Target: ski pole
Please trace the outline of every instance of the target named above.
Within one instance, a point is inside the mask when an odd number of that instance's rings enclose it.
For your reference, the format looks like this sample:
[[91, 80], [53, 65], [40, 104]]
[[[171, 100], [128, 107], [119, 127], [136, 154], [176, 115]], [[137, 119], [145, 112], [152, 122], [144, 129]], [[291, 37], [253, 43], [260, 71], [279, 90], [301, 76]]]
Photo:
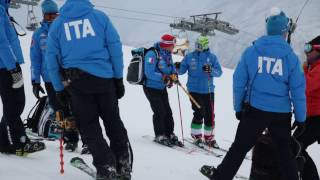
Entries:
[[177, 81], [176, 84], [182, 88], [182, 89], [187, 95], [196, 106], [199, 110], [201, 107], [199, 104], [190, 94], [181, 84], [180, 81]]
[[177, 93], [179, 106], [180, 118], [181, 127], [182, 139], [183, 145], [184, 143], [184, 138], [183, 123], [183, 118], [182, 118], [181, 105], [180, 100], [179, 89], [177, 85]]
[[214, 111], [214, 105], [212, 101], [212, 98], [210, 85], [211, 78], [209, 73], [208, 75], [208, 84], [209, 98], [211, 110], [211, 115], [212, 125], [212, 129], [211, 134], [213, 138], [214, 134], [214, 122], [215, 124], [214, 120], [215, 122]]
[[[63, 134], [65, 130], [65, 126], [64, 123], [62, 124], [63, 130], [61, 133], [61, 136], [59, 140], [60, 144], [59, 148], [60, 152], [60, 173], [63, 174], [64, 174], [64, 160], [63, 145]], [[61, 111], [56, 111], [56, 121], [61, 122], [63, 122], [63, 112]]]
[[63, 148], [63, 139], [61, 136], [60, 141], [60, 173], [63, 174], [64, 174], [64, 160], [63, 157], [64, 159]]

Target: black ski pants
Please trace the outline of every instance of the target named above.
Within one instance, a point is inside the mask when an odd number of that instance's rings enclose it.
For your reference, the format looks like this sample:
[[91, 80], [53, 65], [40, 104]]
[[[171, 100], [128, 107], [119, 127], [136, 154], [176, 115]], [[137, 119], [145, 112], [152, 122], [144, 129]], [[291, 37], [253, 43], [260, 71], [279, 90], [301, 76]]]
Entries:
[[[65, 116], [67, 116], [71, 115], [69, 108], [65, 107], [62, 107], [58, 101], [56, 95], [56, 93], [53, 87], [52, 83], [50, 83], [46, 82], [45, 85], [46, 91], [49, 99], [49, 103], [51, 107], [52, 107], [55, 112], [59, 110], [61, 110], [63, 111]], [[79, 134], [77, 131], [73, 130], [69, 130], [64, 132], [64, 138], [65, 142], [77, 143], [79, 140]], [[86, 138], [82, 138], [83, 140]]]
[[15, 150], [24, 147], [27, 140], [27, 138], [23, 124], [20, 116], [21, 116], [25, 106], [25, 97], [24, 86], [20, 87], [22, 88], [14, 89], [12, 87], [12, 78], [9, 72], [5, 69], [0, 69], [0, 94], [3, 108], [3, 112], [0, 124], [0, 151], [5, 152], [15, 152]]
[[275, 150], [276, 156], [280, 166], [283, 176], [283, 180], [298, 180], [298, 171], [296, 162], [290, 147], [291, 127], [291, 113], [280, 113], [268, 112], [262, 111], [253, 107], [249, 106], [243, 114], [242, 118], [238, 126], [235, 139], [233, 143], [225, 157], [222, 162], [217, 168], [216, 180], [232, 180], [239, 168], [246, 154], [255, 144], [257, 140], [265, 129], [268, 128], [272, 139], [275, 145]]
[[192, 123], [202, 125], [204, 122], [205, 126], [214, 128], [214, 118], [212, 121], [212, 114], [214, 115], [214, 106], [214, 93], [201, 94], [192, 92], [190, 92], [191, 96], [198, 102], [201, 107], [200, 109], [191, 101], [193, 112], [194, 110], [193, 116]]
[[304, 168], [301, 175], [303, 180], [319, 180], [319, 176], [316, 165], [306, 150], [309, 146], [316, 142], [320, 143], [320, 116], [314, 116], [312, 117], [307, 117], [306, 124], [306, 129], [304, 132], [301, 136], [297, 137], [298, 141], [302, 142], [303, 148], [302, 155], [304, 156], [306, 161], [304, 165]]
[[[117, 160], [123, 157], [129, 158], [132, 155], [129, 146], [129, 142], [126, 129], [120, 117], [118, 103], [113, 79], [109, 79], [99, 78], [86, 73], [82, 74], [81, 78], [71, 84], [72, 108], [81, 136], [85, 137], [89, 150], [92, 154], [93, 158], [93, 163], [98, 170], [106, 165], [117, 167]], [[103, 136], [103, 129], [100, 125], [99, 119], [100, 117], [104, 125], [104, 130], [110, 141], [110, 147]]]
[[170, 107], [167, 90], [165, 89], [161, 90], [147, 87], [143, 85], [143, 89], [146, 96], [149, 102], [153, 112], [153, 123], [155, 136], [164, 135], [169, 137], [174, 131], [174, 122], [172, 114], [172, 111]]

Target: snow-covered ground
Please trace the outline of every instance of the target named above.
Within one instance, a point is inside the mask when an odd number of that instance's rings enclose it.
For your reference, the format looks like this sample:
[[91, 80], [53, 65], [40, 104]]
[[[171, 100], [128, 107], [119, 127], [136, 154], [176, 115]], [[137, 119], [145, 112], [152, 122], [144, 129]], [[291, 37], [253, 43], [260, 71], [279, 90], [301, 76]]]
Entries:
[[[120, 101], [120, 106], [121, 116], [128, 131], [133, 148], [134, 154], [133, 180], [196, 180], [205, 180], [206, 178], [199, 173], [199, 168], [204, 164], [209, 164], [218, 165], [221, 161], [221, 159], [199, 153], [186, 154], [170, 148], [160, 146], [142, 137], [145, 135], [153, 135], [152, 116], [151, 108], [143, 93], [142, 87], [130, 85], [126, 81], [126, 94]], [[75, 156], [79, 156], [79, 152], [73, 153], [65, 152], [65, 175], [59, 175], [59, 142], [46, 142], [47, 150], [38, 153], [32, 154], [25, 158], [18, 157], [13, 155], [4, 155], [0, 154], [0, 179], [3, 180], [61, 180], [68, 180], [72, 179], [83, 180], [88, 180], [90, 177], [67, 164], [71, 158]], [[224, 147], [229, 146], [234, 137], [238, 121], [234, 118], [234, 112], [232, 106], [232, 70], [224, 69], [224, 73], [221, 78], [216, 79], [215, 111], [216, 115], [216, 137], [220, 145]], [[26, 64], [22, 66], [24, 74], [26, 97], [26, 106], [22, 118], [26, 118], [28, 112], [37, 99], [33, 97], [30, 76], [30, 62], [29, 58], [30, 32], [29, 35], [21, 39]], [[184, 135], [189, 137], [190, 131], [190, 125], [192, 117], [192, 112], [190, 102], [180, 89], [184, 131]], [[180, 121], [177, 96], [176, 87], [169, 89], [170, 103], [173, 111], [175, 122], [175, 133], [181, 137]], [[309, 150], [317, 165], [320, 166], [320, 145], [312, 145]], [[250, 161], [245, 160], [238, 173], [247, 176], [250, 170]], [[125, 70], [131, 57], [129, 47], [123, 47], [124, 54]], [[87, 161], [91, 163], [91, 156], [83, 156]], [[186, 81], [186, 76], [180, 78], [184, 85]], [[0, 115], [2, 115], [2, 106], [0, 102]], [[178, 57], [174, 58], [175, 62], [181, 59]]]

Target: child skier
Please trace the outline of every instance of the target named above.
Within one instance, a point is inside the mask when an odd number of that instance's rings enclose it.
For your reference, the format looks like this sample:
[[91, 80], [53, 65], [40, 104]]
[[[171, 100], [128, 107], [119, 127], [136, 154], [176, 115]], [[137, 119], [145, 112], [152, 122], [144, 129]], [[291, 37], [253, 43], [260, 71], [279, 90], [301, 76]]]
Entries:
[[[200, 104], [201, 108], [197, 108], [194, 103], [191, 102], [193, 111], [194, 111], [193, 116], [191, 127], [191, 136], [193, 137], [196, 144], [201, 145], [204, 143], [210, 147], [219, 148], [219, 147], [214, 138], [215, 119], [214, 112], [214, 89], [215, 87], [213, 83], [215, 77], [220, 77], [222, 74], [222, 70], [217, 58], [209, 49], [209, 41], [208, 37], [204, 36], [200, 36], [196, 41], [195, 46], [195, 50], [187, 55], [181, 62], [176, 62], [175, 66], [179, 74], [185, 74], [188, 70], [188, 77], [187, 88], [193, 98]], [[204, 123], [204, 132], [202, 135], [202, 127]], [[205, 137], [203, 142], [202, 137]]]

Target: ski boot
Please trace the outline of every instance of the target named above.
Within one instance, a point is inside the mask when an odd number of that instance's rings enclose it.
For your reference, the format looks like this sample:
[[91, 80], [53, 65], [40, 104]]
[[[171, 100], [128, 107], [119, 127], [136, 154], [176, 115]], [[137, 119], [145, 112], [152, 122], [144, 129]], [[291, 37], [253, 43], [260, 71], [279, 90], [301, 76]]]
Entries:
[[204, 144], [205, 145], [201, 137], [200, 138], [196, 137], [198, 138], [193, 138], [193, 144], [194, 144], [199, 147], [202, 148], [204, 148]]
[[26, 143], [24, 147], [19, 149], [16, 149], [15, 154], [18, 156], [27, 156], [28, 154], [44, 150], [45, 148], [45, 144], [43, 142], [35, 141], [28, 141], [30, 142]]
[[78, 143], [76, 142], [66, 142], [65, 150], [70, 152], [74, 152], [77, 148], [78, 147]]
[[173, 143], [172, 145], [171, 142], [167, 137], [163, 135], [158, 135], [160, 136], [156, 136], [154, 140], [156, 142], [162, 145], [168, 146], [169, 147], [173, 147]]
[[181, 147], [184, 147], [184, 144], [180, 141], [179, 141], [177, 136], [175, 134], [171, 134], [169, 137], [170, 142], [173, 146], [174, 145]]
[[97, 171], [96, 180], [118, 180], [117, 175], [116, 169], [112, 166], [108, 165], [104, 165], [104, 166], [97, 168]]
[[121, 161], [123, 160], [119, 160], [119, 165], [120, 167], [118, 171], [118, 180], [131, 180], [131, 171], [132, 173], [131, 164], [127, 161], [129, 160]]
[[217, 169], [213, 166], [212, 166], [205, 165], [201, 167], [200, 172], [205, 176], [211, 180], [218, 180], [213, 176], [215, 176], [216, 170]]
[[219, 145], [217, 144], [216, 140], [212, 139], [214, 140], [205, 140], [205, 145], [207, 145], [208, 146], [216, 149], [220, 149]]
[[87, 145], [85, 143], [82, 147], [82, 149], [80, 154], [83, 155], [87, 154], [91, 154]]

